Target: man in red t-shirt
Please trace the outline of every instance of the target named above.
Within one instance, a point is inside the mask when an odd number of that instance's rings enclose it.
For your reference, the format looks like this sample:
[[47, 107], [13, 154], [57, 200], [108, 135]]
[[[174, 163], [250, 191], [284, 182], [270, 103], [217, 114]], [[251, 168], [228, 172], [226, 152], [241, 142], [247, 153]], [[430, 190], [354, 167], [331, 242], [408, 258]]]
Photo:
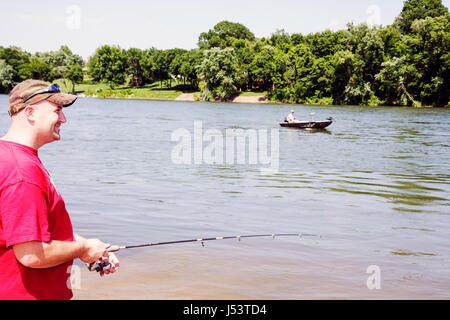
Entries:
[[60, 194], [38, 156], [38, 149], [48, 143], [60, 139], [60, 126], [67, 121], [61, 108], [74, 104], [77, 96], [60, 93], [59, 87], [37, 80], [27, 80], [14, 87], [9, 96], [9, 113], [12, 120], [10, 129], [5, 136], [0, 139], [0, 299], [69, 299], [73, 296], [70, 284], [70, 269], [74, 259], [79, 258], [87, 264], [108, 258], [113, 267], [106, 273], [114, 272], [118, 267], [118, 261], [114, 254], [108, 252], [108, 245], [97, 239], [87, 239], [73, 232], [72, 225], [63, 200]]

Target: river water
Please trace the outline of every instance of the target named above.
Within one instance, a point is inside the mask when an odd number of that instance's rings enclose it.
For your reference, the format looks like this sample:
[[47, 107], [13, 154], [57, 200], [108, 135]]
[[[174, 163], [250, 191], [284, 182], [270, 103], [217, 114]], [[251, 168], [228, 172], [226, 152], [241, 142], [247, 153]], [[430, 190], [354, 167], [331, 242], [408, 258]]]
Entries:
[[[201, 103], [197, 102], [79, 99], [73, 106], [64, 110], [68, 121], [61, 129], [62, 140], [40, 148], [39, 154], [63, 196], [75, 230], [86, 237], [97, 237], [108, 243], [123, 245], [222, 236], [287, 232], [320, 234], [322, 237], [290, 237], [211, 241], [207, 242], [122, 250], [117, 253], [122, 265], [115, 274], [103, 277], [88, 272], [80, 261], [75, 262], [73, 282], [75, 299], [412, 299], [450, 299], [449, 238], [450, 230], [450, 150], [450, 109], [421, 109], [385, 107], [333, 107], [294, 105]], [[275, 156], [270, 163], [251, 162], [250, 146], [243, 161], [227, 161], [227, 128], [260, 134], [259, 139], [267, 132], [267, 155]], [[278, 122], [288, 114], [294, 108], [298, 118], [320, 120], [332, 116], [336, 121], [325, 130], [311, 131], [278, 127]], [[0, 97], [0, 136], [8, 129], [7, 96]], [[219, 141], [222, 133], [223, 145], [214, 152], [223, 153], [223, 160], [212, 163], [206, 159], [213, 141]], [[192, 152], [182, 165], [177, 159], [182, 140], [175, 140], [174, 134], [185, 133], [185, 152]], [[208, 132], [216, 132], [216, 140], [206, 140], [199, 146], [198, 141]]]

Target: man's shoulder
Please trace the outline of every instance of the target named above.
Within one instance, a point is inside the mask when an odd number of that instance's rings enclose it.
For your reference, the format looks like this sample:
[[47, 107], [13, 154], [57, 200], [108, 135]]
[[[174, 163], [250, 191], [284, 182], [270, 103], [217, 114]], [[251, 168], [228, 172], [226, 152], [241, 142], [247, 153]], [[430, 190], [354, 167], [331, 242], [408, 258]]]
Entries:
[[36, 160], [31, 157], [16, 154], [9, 148], [0, 143], [0, 190], [9, 185], [21, 182], [29, 182], [41, 185], [44, 180], [44, 174], [42, 168]]

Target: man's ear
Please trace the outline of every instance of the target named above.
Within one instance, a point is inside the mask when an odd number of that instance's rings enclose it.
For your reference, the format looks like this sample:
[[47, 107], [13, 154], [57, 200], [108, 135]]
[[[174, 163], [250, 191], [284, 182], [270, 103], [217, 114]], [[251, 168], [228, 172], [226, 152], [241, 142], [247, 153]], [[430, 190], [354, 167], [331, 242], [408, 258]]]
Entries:
[[28, 120], [35, 120], [35, 111], [36, 111], [34, 106], [27, 106], [27, 108], [26, 106], [24, 110], [25, 116], [26, 116]]

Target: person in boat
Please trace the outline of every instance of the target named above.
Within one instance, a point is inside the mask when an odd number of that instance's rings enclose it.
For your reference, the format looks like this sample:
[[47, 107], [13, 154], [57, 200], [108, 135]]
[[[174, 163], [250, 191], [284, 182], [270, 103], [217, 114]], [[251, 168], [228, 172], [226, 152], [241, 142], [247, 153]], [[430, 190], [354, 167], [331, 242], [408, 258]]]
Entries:
[[73, 294], [70, 284], [70, 270], [74, 259], [78, 258], [86, 263], [108, 260], [113, 265], [107, 274], [117, 270], [119, 262], [114, 254], [107, 251], [109, 245], [97, 239], [87, 239], [73, 231], [71, 221], [65, 206], [64, 200], [38, 156], [38, 149], [44, 145], [60, 139], [60, 127], [67, 121], [62, 109], [74, 103], [77, 96], [61, 93], [57, 84], [51, 84], [38, 80], [27, 80], [14, 87], [8, 98], [11, 123], [9, 130], [0, 140], [0, 300], [10, 300], [47, 299], [64, 300], [72, 298]]
[[286, 118], [286, 122], [291, 123], [296, 123], [300, 122], [299, 119], [298, 121], [294, 115], [294, 110], [291, 110], [289, 114]]

